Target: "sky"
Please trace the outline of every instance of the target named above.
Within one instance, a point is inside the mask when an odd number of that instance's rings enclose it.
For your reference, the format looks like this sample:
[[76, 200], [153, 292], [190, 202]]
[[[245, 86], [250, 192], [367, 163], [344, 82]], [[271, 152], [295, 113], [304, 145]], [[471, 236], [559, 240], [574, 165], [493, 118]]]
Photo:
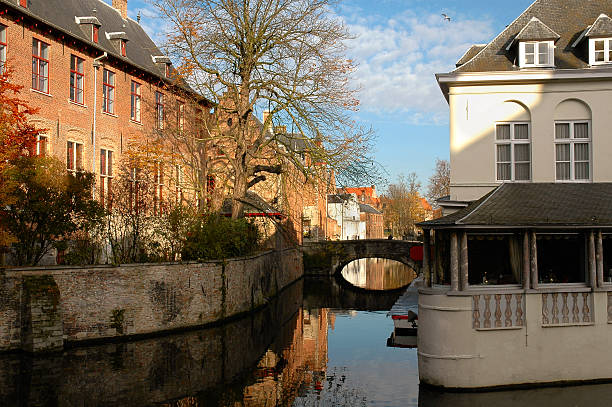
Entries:
[[[448, 106], [435, 80], [435, 74], [449, 72], [455, 67], [455, 63], [472, 44], [488, 43], [529, 6], [533, 0], [515, 0], [511, 2], [484, 0], [340, 0], [334, 7], [335, 12], [343, 19], [349, 31], [355, 38], [348, 42], [347, 57], [358, 63], [353, 82], [359, 90], [360, 106], [354, 117], [362, 124], [373, 128], [377, 135], [374, 154], [377, 161], [387, 170], [387, 182], [392, 183], [402, 174], [416, 173], [425, 190], [428, 179], [433, 172], [436, 158], [449, 159]], [[158, 43], [163, 40], [162, 26], [148, 0], [128, 0], [129, 15], [133, 18], [141, 11], [141, 24]], [[442, 12], [451, 17], [450, 22], [441, 17]], [[378, 185], [378, 192], [384, 191], [386, 185]]]

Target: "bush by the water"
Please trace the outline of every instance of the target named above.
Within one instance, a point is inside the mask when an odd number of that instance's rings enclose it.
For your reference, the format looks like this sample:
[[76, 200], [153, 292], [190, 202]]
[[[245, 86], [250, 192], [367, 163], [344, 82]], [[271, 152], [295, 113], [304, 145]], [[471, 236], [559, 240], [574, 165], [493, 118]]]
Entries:
[[260, 232], [256, 225], [244, 218], [238, 219], [234, 219], [216, 214], [205, 215], [189, 232], [183, 248], [182, 257], [183, 260], [213, 260], [244, 256], [251, 254], [259, 248], [260, 236]]

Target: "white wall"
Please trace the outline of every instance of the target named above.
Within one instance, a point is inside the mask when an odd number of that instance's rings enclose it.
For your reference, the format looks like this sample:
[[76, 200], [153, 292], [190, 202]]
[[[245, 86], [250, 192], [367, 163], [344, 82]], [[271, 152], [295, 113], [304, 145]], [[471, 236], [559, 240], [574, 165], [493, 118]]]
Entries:
[[[451, 200], [476, 200], [499, 184], [495, 178], [495, 123], [501, 121], [514, 121], [531, 120], [532, 154], [532, 182], [555, 182], [554, 121], [560, 119], [583, 119], [586, 104], [592, 115], [592, 182], [612, 182], [612, 125], [612, 81], [599, 80], [586, 82], [552, 82], [537, 84], [477, 85], [450, 87], [449, 96], [450, 116], [451, 188]], [[585, 104], [574, 102], [560, 104], [567, 100], [580, 100]]]

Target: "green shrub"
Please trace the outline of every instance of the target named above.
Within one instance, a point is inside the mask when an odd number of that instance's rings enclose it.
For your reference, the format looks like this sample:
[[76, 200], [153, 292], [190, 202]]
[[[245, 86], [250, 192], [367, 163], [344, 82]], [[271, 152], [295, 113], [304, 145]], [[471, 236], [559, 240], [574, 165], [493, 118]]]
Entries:
[[216, 214], [211, 214], [203, 216], [189, 232], [182, 251], [182, 260], [213, 260], [244, 256], [251, 254], [259, 248], [260, 235], [259, 230], [256, 225], [245, 219], [234, 219]]

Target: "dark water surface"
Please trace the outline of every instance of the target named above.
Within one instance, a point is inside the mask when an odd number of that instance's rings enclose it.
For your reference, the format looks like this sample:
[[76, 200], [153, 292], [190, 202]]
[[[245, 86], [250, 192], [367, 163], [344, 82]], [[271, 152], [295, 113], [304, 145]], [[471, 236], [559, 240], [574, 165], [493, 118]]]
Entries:
[[467, 406], [612, 406], [612, 385], [603, 385], [504, 392], [452, 394], [418, 387], [417, 350], [386, 347], [386, 341], [393, 329], [392, 320], [385, 315], [397, 298], [399, 293], [372, 292], [352, 289], [334, 279], [306, 279], [291, 286], [269, 306], [254, 315], [214, 328], [131, 342], [74, 348], [52, 357], [34, 358], [23, 355], [0, 355], [0, 406], [166, 406], [170, 407], [221, 406], [225, 407], [248, 406]]

